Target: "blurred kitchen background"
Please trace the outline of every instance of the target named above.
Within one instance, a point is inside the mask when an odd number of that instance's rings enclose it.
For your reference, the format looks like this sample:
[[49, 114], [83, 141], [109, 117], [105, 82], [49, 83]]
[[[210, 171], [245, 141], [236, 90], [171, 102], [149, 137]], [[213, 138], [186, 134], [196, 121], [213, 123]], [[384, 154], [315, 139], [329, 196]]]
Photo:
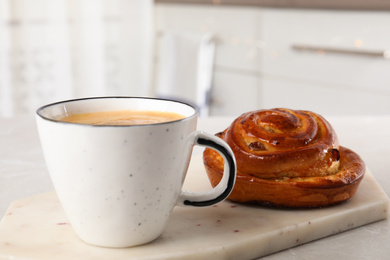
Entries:
[[172, 98], [190, 102], [198, 106], [202, 116], [237, 116], [244, 112], [263, 108], [282, 107], [311, 110], [324, 115], [390, 115], [390, 2], [385, 0], [366, 1], [360, 0], [339, 0], [321, 1], [299, 0], [294, 1], [274, 0], [197, 0], [0, 0], [0, 117], [12, 117], [18, 115], [33, 115], [37, 107], [52, 102], [73, 98], [108, 95], [113, 96], [143, 96]]

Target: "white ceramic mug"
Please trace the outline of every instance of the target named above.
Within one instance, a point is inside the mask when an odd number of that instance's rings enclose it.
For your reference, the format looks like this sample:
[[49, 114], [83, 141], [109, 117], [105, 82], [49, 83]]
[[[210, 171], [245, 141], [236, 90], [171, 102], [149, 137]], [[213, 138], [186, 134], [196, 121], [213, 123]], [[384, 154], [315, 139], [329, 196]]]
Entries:
[[[162, 233], [174, 206], [209, 206], [224, 200], [230, 193], [235, 183], [236, 171], [236, 163], [230, 147], [219, 138], [196, 130], [197, 118], [197, 110], [190, 105], [170, 100], [129, 97], [103, 97], [71, 100], [46, 105], [37, 110], [37, 124], [45, 159], [51, 178], [60, 201], [76, 234], [84, 241], [90, 244], [108, 247], [127, 247], [143, 244], [154, 240]], [[223, 178], [218, 186], [206, 192], [190, 192], [182, 191], [182, 187], [190, 160], [193, 145], [203, 145], [217, 150], [225, 160], [225, 170]], [[165, 111], [183, 114], [185, 118], [171, 122], [143, 125], [121, 126], [93, 125], [68, 123], [57, 120], [69, 114], [73, 114], [116, 110], [142, 110]]]

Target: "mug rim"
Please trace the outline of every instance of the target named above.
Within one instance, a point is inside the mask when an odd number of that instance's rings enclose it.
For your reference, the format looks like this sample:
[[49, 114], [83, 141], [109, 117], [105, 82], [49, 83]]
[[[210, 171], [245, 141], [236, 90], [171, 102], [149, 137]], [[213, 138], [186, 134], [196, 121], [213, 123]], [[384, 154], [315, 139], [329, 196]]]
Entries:
[[[57, 123], [75, 125], [95, 127], [142, 127], [156, 125], [161, 125], [179, 122], [191, 119], [198, 116], [199, 112], [198, 108], [196, 106], [183, 101], [171, 99], [163, 98], [152, 97], [130, 96], [99, 96], [97, 97], [88, 97], [69, 99], [51, 103], [44, 105], [40, 107], [36, 110], [36, 115], [40, 117], [41, 119]], [[96, 100], [98, 99], [140, 99], [151, 100], [172, 102], [182, 104], [192, 108], [194, 110], [193, 114], [189, 116], [185, 116], [184, 118], [166, 122], [154, 123], [143, 124], [133, 125], [97, 125], [81, 123], [68, 122], [53, 118], [48, 117], [43, 115], [42, 112], [46, 109], [53, 106], [74, 102], [81, 102], [85, 100]]]

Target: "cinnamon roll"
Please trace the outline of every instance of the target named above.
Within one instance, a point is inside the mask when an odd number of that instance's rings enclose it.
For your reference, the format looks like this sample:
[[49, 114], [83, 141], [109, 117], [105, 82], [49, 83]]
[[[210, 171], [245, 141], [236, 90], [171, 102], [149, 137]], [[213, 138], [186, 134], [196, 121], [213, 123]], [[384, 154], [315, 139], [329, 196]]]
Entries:
[[[282, 207], [304, 208], [329, 206], [343, 202], [351, 198], [355, 193], [364, 175], [366, 168], [364, 163], [358, 154], [347, 148], [340, 146], [335, 132], [331, 125], [321, 116], [313, 112], [280, 108], [275, 109], [252, 111], [239, 116], [225, 131], [215, 134], [228, 143], [232, 149], [237, 161], [237, 177], [235, 186], [229, 198], [232, 201]], [[223, 160], [218, 153], [210, 149], [205, 149], [203, 156], [204, 165], [211, 183], [214, 187], [219, 183], [223, 172]]]

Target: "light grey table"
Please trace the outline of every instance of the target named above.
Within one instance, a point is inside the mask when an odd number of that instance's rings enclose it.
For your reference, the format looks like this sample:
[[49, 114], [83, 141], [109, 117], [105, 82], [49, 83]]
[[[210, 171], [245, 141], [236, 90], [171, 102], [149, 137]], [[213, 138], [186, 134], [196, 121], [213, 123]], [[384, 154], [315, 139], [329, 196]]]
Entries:
[[[34, 195], [53, 190], [52, 185], [44, 161], [35, 124], [34, 117], [17, 117], [10, 119], [0, 119], [0, 215], [1, 217], [12, 201]], [[290, 249], [265, 257], [264, 259], [374, 259], [390, 259], [390, 220], [388, 219], [342, 233]], [[388, 196], [390, 196], [390, 116], [340, 117], [327, 117], [339, 136], [340, 144], [354, 150], [359, 153], [370, 169], [373, 175], [382, 187]], [[229, 117], [210, 117], [199, 119], [198, 129], [206, 132], [215, 133], [225, 129], [233, 119]], [[196, 148], [194, 153], [200, 153], [201, 149]]]

